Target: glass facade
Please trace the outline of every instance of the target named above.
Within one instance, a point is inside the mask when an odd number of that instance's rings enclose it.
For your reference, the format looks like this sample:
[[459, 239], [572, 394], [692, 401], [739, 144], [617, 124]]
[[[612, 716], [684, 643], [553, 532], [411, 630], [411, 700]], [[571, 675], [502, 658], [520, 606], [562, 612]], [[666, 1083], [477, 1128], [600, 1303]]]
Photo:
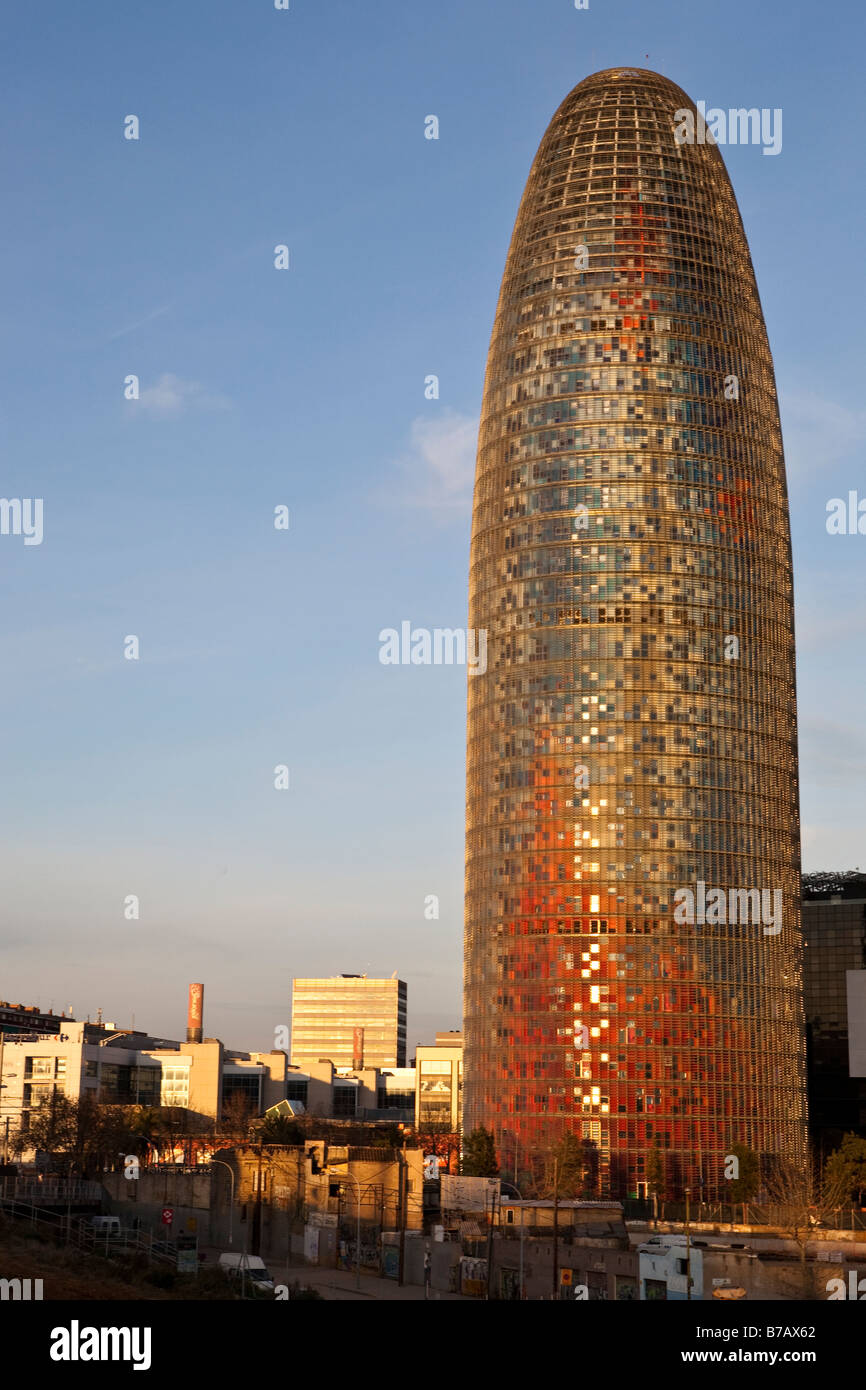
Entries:
[[178, 1065], [163, 1065], [161, 1071], [161, 1090], [160, 1103], [164, 1106], [174, 1106], [188, 1108], [190, 1091], [190, 1064]]
[[531, 169], [508, 254], [489, 352], [477, 461], [470, 570], [470, 627], [487, 630], [488, 671], [469, 679], [465, 973], [465, 1128], [484, 1122], [496, 1132], [501, 1162], [512, 1172], [569, 1130], [597, 1145], [602, 1193], [636, 1193], [652, 1146], [662, 1148], [669, 1187], [723, 1196], [724, 1157], [733, 1141], [799, 1161], [805, 1150], [805, 1090], [793, 604], [787, 493], [772, 361], [744, 229], [718, 146], [676, 142], [677, 112], [696, 107], [678, 87], [652, 72], [623, 69], [595, 74], [573, 90], [553, 117]]
[[222, 1103], [224, 1110], [239, 1097], [246, 1107], [258, 1115], [261, 1110], [262, 1074], [258, 1071], [249, 1071], [245, 1073], [224, 1072], [222, 1078]]
[[[416, 1052], [416, 1123], [422, 1131], [430, 1127], [443, 1126], [455, 1131], [461, 1127], [462, 1113], [463, 1040], [460, 1035], [441, 1034], [435, 1046], [419, 1045]], [[459, 1040], [455, 1046], [455, 1037]]]
[[866, 970], [866, 875], [854, 872], [845, 874], [811, 874], [803, 879], [804, 995], [807, 1036], [809, 1123], [811, 1135], [817, 1149], [824, 1154], [837, 1147], [845, 1133], [866, 1131], [866, 1077], [849, 1074], [849, 1027], [858, 1020], [849, 1019], [846, 972]]
[[407, 989], [405, 982], [395, 979], [377, 979], [349, 975], [331, 978], [293, 980], [291, 1051], [291, 1065], [302, 1067], [328, 1058], [337, 1069], [404, 1067], [406, 1062]]

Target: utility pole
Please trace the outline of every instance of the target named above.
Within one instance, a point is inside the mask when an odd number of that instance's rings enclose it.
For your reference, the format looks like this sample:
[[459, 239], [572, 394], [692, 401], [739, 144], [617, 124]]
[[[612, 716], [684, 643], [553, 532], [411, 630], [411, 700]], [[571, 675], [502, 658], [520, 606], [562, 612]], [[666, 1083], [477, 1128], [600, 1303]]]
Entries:
[[[493, 1225], [495, 1214], [495, 1190], [491, 1190], [490, 1197], [490, 1213], [488, 1226], [487, 1257], [486, 1300], [490, 1301], [490, 1296], [492, 1277], [493, 1255]], [[486, 1211], [486, 1193], [485, 1195], [485, 1213]]]
[[521, 1198], [520, 1205], [520, 1297], [522, 1302], [525, 1297], [523, 1286], [523, 1240], [524, 1232], [523, 1225], [524, 1221], [523, 1198]]
[[404, 1281], [406, 1213], [407, 1195], [405, 1177], [405, 1167], [406, 1163], [405, 1154], [402, 1150], [398, 1150], [398, 1201], [399, 1223], [398, 1270], [398, 1285], [403, 1287]]
[[552, 1271], [553, 1287], [552, 1298], [557, 1301], [559, 1294], [559, 1265], [558, 1242], [558, 1195], [559, 1173], [559, 1158], [557, 1155], [554, 1159], [554, 1195], [553, 1218], [553, 1266]]
[[227, 1169], [230, 1175], [229, 1223], [228, 1230], [228, 1240], [229, 1246], [233, 1246], [233, 1221], [234, 1201], [235, 1179], [234, 1172], [230, 1165], [221, 1160], [211, 1159], [210, 1161], [211, 1165], [221, 1166]]
[[[360, 1291], [361, 1251], [361, 1207], [362, 1197], [360, 1180], [347, 1172], [346, 1180], [354, 1184], [357, 1192], [356, 1233], [356, 1289]], [[340, 1219], [338, 1215], [338, 1233], [340, 1228]]]

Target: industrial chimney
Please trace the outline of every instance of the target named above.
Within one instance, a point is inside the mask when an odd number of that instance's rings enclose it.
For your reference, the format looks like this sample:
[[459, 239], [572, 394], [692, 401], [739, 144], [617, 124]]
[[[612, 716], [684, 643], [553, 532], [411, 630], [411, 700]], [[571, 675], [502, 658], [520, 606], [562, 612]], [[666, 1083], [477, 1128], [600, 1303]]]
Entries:
[[186, 1041], [190, 1043], [201, 1043], [203, 1034], [203, 994], [204, 988], [203, 983], [190, 983], [189, 988], [189, 996], [187, 1030]]

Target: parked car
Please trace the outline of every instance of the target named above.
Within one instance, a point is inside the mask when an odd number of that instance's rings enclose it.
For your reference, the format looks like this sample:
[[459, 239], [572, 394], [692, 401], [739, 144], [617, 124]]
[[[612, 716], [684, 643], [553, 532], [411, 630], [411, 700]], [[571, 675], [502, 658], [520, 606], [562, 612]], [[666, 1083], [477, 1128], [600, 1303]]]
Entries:
[[224, 1253], [219, 1256], [219, 1267], [233, 1280], [245, 1283], [250, 1292], [255, 1293], [270, 1294], [274, 1292], [275, 1281], [260, 1257], [241, 1253]]

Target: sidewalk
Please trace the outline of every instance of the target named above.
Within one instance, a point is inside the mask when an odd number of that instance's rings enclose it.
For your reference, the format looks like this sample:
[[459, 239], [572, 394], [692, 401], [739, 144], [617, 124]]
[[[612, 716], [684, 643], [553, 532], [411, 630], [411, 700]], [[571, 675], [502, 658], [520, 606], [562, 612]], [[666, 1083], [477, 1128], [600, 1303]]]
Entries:
[[[399, 1286], [395, 1280], [383, 1278], [362, 1271], [360, 1292], [356, 1288], [356, 1275], [354, 1271], [327, 1269], [301, 1263], [287, 1264], [272, 1257], [268, 1263], [276, 1284], [296, 1282], [313, 1287], [327, 1300], [425, 1301], [423, 1287], [416, 1285]], [[479, 1302], [477, 1298], [431, 1289], [428, 1301], [454, 1301]], [[215, 1266], [225, 1247], [201, 1246], [207, 1256], [206, 1268]]]
[[[416, 1285], [399, 1286], [396, 1281], [362, 1273], [360, 1292], [356, 1288], [356, 1276], [354, 1272], [339, 1270], [320, 1270], [315, 1267], [309, 1267], [294, 1272], [302, 1283], [308, 1284], [322, 1294], [323, 1298], [341, 1300], [424, 1301], [424, 1288]], [[462, 1295], [430, 1289], [429, 1301], [454, 1301], [475, 1302], [479, 1300]]]

